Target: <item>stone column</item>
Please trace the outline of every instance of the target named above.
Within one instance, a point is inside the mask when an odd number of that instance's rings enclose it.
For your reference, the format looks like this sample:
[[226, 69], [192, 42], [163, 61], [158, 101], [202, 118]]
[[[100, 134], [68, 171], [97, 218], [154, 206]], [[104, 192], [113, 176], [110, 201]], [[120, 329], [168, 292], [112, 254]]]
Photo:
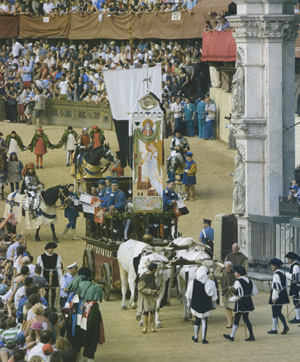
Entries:
[[237, 6], [237, 15], [229, 18], [231, 25], [235, 30], [234, 35], [237, 46], [237, 70], [233, 79], [233, 117], [232, 122], [235, 128], [235, 136], [237, 143], [237, 148], [244, 165], [245, 180], [242, 186], [236, 184], [234, 198], [236, 204], [242, 196], [238, 191], [244, 190], [245, 205], [242, 211], [239, 204], [238, 221], [239, 242], [242, 250], [251, 258], [251, 231], [248, 219], [249, 214], [260, 215], [279, 215], [279, 197], [287, 192], [289, 182], [294, 178], [295, 158], [294, 129], [283, 134], [283, 127], [294, 124], [294, 86], [295, 82], [294, 43], [297, 36], [298, 23], [295, 19], [293, 3], [285, 0], [236, 0]]

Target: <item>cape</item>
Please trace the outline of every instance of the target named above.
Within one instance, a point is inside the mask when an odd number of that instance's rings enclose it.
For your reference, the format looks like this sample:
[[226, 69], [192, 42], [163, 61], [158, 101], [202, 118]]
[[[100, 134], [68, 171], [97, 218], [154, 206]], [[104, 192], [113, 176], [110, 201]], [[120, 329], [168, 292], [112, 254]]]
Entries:
[[[21, 138], [17, 133], [15, 136], [15, 139], [21, 151], [24, 151], [26, 148], [23, 143], [23, 142]], [[6, 144], [8, 148], [10, 143], [10, 142], [12, 138], [11, 134], [9, 134], [6, 138]]]
[[[98, 129], [99, 133], [100, 144], [101, 142], [102, 146], [105, 140], [105, 138], [103, 130], [102, 131], [99, 127]], [[93, 128], [90, 132], [90, 136], [93, 141], [93, 136], [96, 131]]]
[[[34, 151], [36, 143], [37, 143], [39, 136], [37, 131], [34, 135], [29, 146], [28, 147], [32, 153]], [[54, 147], [53, 146], [49, 140], [48, 136], [44, 133], [42, 133], [41, 137], [42, 137], [45, 143], [46, 147], [50, 148]]]
[[[60, 141], [55, 145], [54, 146], [55, 150], [56, 149], [60, 148], [66, 144], [69, 133], [68, 130], [65, 130], [62, 136]], [[74, 138], [76, 139], [78, 135], [76, 131], [74, 130], [70, 133], [73, 134]]]

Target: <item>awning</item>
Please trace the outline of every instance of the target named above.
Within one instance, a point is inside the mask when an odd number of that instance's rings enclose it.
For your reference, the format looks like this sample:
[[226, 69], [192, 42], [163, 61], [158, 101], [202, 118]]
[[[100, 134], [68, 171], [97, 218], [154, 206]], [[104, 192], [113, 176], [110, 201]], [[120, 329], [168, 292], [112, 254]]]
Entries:
[[203, 32], [202, 41], [202, 61], [219, 61], [230, 62], [236, 60], [236, 44], [234, 39], [232, 35], [232, 31], [224, 31], [218, 32], [217, 30], [212, 32]]

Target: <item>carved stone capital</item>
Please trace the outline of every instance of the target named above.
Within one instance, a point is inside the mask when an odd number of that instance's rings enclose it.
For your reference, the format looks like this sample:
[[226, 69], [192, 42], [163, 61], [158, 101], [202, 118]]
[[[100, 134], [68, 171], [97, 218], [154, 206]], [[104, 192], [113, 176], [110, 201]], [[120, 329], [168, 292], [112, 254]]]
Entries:
[[297, 32], [299, 28], [298, 22], [293, 15], [269, 16], [256, 16], [250, 15], [248, 16], [234, 16], [230, 17], [230, 24], [235, 30], [233, 33], [234, 38], [238, 41], [255, 41], [259, 40], [284, 41], [295, 41], [298, 35]]

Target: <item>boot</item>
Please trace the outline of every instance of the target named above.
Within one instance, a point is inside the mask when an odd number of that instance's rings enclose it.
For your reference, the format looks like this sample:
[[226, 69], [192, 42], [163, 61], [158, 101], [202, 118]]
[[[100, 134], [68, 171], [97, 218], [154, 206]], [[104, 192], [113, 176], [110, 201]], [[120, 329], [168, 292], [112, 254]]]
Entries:
[[191, 187], [190, 185], [191, 193], [191, 201], [194, 201], [195, 191], [195, 187], [193, 184]]
[[156, 332], [155, 325], [155, 315], [154, 313], [150, 315], [150, 324], [151, 332]]
[[80, 239], [75, 236], [75, 229], [72, 229], [71, 234], [71, 240], [78, 240]]
[[67, 239], [67, 235], [66, 235], [69, 230], [69, 228], [65, 227], [64, 232], [63, 230], [63, 234], [62, 234], [64, 239]]
[[189, 200], [189, 190], [190, 186], [189, 185], [185, 185], [185, 192], [184, 201]]
[[148, 321], [148, 315], [143, 315], [143, 328], [142, 333], [147, 333]]
[[226, 309], [227, 323], [226, 329], [227, 328], [232, 328], [233, 321], [232, 310], [230, 309]]

